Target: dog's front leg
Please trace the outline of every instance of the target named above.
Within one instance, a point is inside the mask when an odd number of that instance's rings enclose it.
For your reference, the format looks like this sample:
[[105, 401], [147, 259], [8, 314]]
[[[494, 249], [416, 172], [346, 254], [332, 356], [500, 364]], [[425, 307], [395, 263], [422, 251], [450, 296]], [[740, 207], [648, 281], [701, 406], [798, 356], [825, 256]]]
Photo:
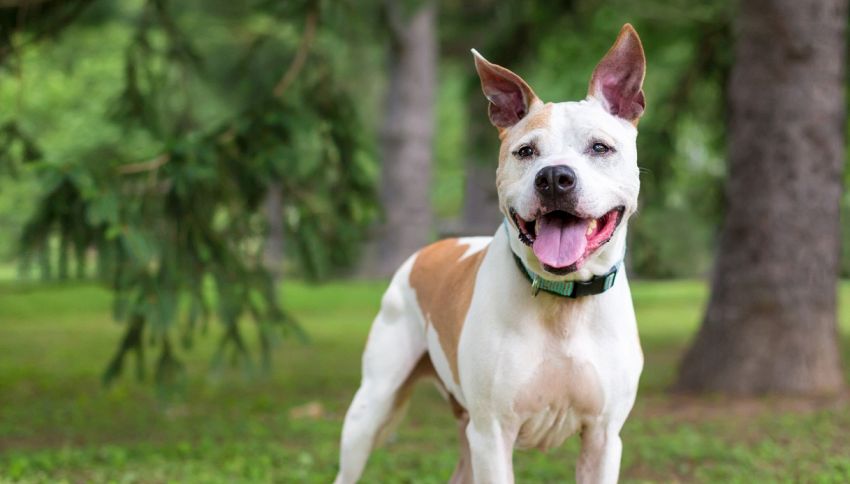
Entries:
[[477, 418], [473, 417], [467, 427], [466, 432], [472, 461], [473, 479], [476, 484], [512, 484], [514, 481], [512, 465], [512, 454], [515, 437], [515, 432], [507, 431], [496, 418]]
[[581, 435], [582, 445], [576, 473], [576, 481], [580, 484], [601, 484], [616, 483], [618, 479], [622, 447], [622, 443], [617, 430], [601, 425], [583, 427]]

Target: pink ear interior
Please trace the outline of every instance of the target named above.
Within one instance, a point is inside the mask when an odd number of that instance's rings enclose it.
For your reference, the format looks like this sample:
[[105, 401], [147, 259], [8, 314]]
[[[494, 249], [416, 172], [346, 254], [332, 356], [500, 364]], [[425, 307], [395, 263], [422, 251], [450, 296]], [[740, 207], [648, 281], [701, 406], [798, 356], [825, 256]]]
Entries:
[[633, 73], [628, 73], [622, 76], [610, 75], [601, 80], [601, 88], [602, 94], [609, 106], [609, 112], [614, 115], [630, 120], [640, 117], [645, 107], [645, 101], [643, 93], [641, 89], [641, 81], [633, 79]]
[[637, 121], [645, 109], [645, 100], [642, 88], [645, 71], [645, 58], [639, 38], [633, 28], [627, 24], [623, 28], [614, 45], [599, 63], [593, 73], [590, 86], [590, 95], [599, 98], [611, 114], [633, 122]]
[[489, 112], [490, 118], [494, 125], [501, 127], [506, 127], [514, 125], [522, 119], [527, 113], [527, 105], [521, 87], [505, 79], [501, 79], [493, 81], [485, 87], [485, 95], [490, 102]]
[[532, 90], [520, 77], [509, 70], [489, 62], [476, 54], [475, 63], [481, 81], [482, 89], [489, 102], [489, 117], [493, 125], [500, 128], [506, 128], [512, 126], [521, 120], [527, 114], [531, 103], [535, 96]]

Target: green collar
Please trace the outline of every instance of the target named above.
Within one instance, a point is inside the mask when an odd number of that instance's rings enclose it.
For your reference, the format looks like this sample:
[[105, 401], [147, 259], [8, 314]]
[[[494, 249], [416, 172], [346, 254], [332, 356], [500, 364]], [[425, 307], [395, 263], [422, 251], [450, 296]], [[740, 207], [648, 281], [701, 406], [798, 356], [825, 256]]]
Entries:
[[[532, 291], [532, 295], [536, 297], [540, 290], [564, 297], [573, 298], [600, 294], [613, 287], [617, 274], [622, 263], [622, 260], [616, 264], [604, 275], [595, 275], [590, 279], [586, 281], [552, 281], [544, 278], [526, 267], [521, 258], [511, 250], [511, 253], [520, 271], [531, 283]], [[507, 218], [504, 222], [506, 232], [510, 240], [510, 234], [507, 224]]]

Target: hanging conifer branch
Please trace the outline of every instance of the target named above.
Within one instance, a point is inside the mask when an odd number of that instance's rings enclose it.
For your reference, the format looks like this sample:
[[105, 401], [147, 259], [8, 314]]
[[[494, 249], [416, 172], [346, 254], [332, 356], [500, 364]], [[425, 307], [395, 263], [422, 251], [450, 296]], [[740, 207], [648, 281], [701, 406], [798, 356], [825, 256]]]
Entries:
[[304, 32], [302, 36], [301, 41], [292, 62], [287, 69], [273, 90], [274, 96], [281, 97], [298, 75], [305, 63], [315, 35], [317, 19], [317, 12], [314, 10], [310, 10], [307, 15], [304, 28]]
[[[138, 162], [139, 155], [118, 142], [104, 142], [78, 158], [43, 165], [45, 190], [19, 241], [24, 265], [39, 263], [43, 278], [85, 273], [85, 253], [97, 253], [97, 276], [114, 291], [113, 317], [125, 325], [125, 333], [103, 376], [107, 384], [122, 374], [127, 356], [135, 355], [138, 376], [152, 363], [157, 384], [174, 385], [183, 380], [180, 353], [190, 348], [196, 334], [213, 320], [222, 326], [217, 361], [254, 369], [254, 360], [269, 368], [275, 334], [305, 337], [294, 318], [281, 307], [273, 280], [262, 264], [260, 251], [262, 196], [270, 182], [282, 186], [286, 236], [294, 241], [289, 255], [301, 275], [313, 280], [335, 273], [355, 260], [357, 248], [376, 212], [374, 186], [358, 111], [334, 70], [308, 72], [303, 69], [318, 29], [318, 12], [312, 3], [304, 3], [298, 13], [305, 20], [303, 36], [295, 42], [263, 34], [263, 42], [231, 40], [231, 66], [221, 65], [220, 52], [193, 38], [182, 29], [181, 15], [168, 0], [149, 0], [138, 10], [136, 28], [124, 50], [124, 85], [108, 111], [108, 120], [129, 136], [138, 135], [154, 139], [149, 160]], [[229, 105], [210, 117], [189, 97], [214, 92]], [[269, 76], [268, 64], [283, 65], [288, 58], [292, 62], [278, 82]], [[252, 321], [258, 329], [257, 344], [244, 338], [244, 325]], [[154, 361], [145, 362], [148, 343], [155, 348]], [[298, 96], [276, 96], [274, 85], [282, 91], [297, 91]], [[290, 11], [280, 11], [277, 22], [294, 17]], [[221, 69], [207, 69], [212, 55]], [[29, 152], [38, 153], [36, 138]]]

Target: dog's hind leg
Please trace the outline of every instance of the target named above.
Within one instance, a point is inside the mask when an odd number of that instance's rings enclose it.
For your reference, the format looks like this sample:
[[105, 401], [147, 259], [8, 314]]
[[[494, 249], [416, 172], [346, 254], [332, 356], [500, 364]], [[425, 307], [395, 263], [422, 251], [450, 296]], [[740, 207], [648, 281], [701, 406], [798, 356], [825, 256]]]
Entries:
[[362, 473], [370, 453], [391, 430], [394, 423], [402, 416], [413, 385], [418, 378], [434, 371], [426, 351], [426, 341], [423, 329], [405, 297], [407, 274], [404, 265], [394, 279], [383, 298], [381, 309], [373, 324], [363, 356], [361, 384], [346, 414], [341, 440], [340, 467], [335, 483], [339, 484], [356, 482]]
[[453, 396], [449, 396], [450, 401], [453, 413], [457, 421], [460, 452], [459, 460], [455, 469], [449, 481], [449, 484], [472, 484], [473, 480], [471, 457], [468, 440], [466, 434], [466, 430], [469, 423], [469, 417], [467, 411], [455, 400]]

